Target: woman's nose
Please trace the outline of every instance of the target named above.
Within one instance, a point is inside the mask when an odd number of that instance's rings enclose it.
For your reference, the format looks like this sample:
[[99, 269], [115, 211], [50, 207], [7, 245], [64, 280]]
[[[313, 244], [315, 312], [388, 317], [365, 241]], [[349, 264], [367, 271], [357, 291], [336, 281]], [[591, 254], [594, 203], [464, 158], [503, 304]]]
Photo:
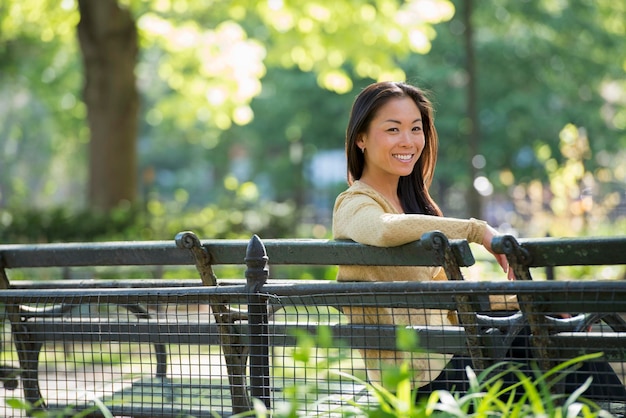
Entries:
[[406, 146], [410, 145], [412, 143], [411, 132], [402, 132], [400, 136], [400, 144]]

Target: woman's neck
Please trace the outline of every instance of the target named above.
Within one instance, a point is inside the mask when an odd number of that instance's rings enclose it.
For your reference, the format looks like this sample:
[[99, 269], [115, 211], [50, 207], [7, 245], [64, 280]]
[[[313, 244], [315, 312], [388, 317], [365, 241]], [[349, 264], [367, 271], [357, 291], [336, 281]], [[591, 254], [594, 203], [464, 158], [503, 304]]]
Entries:
[[397, 213], [404, 213], [404, 210], [400, 201], [397, 190], [399, 178], [395, 183], [387, 181], [382, 182], [373, 180], [372, 178], [363, 176], [358, 180], [367, 185], [378, 192], [380, 194], [399, 212]]

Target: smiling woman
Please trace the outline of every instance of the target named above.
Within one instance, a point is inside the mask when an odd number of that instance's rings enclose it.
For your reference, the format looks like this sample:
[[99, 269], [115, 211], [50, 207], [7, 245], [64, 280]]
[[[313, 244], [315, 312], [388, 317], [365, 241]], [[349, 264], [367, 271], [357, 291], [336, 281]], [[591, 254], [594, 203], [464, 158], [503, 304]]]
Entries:
[[[333, 239], [348, 239], [364, 244], [382, 247], [399, 246], [420, 239], [424, 233], [435, 230], [441, 231], [451, 239], [462, 239], [482, 245], [493, 254], [510, 279], [515, 278], [505, 257], [492, 251], [491, 242], [497, 232], [484, 221], [473, 219], [458, 219], [443, 217], [442, 212], [430, 196], [428, 190], [432, 180], [437, 157], [438, 137], [434, 124], [432, 104], [421, 90], [405, 83], [383, 82], [370, 85], [361, 92], [354, 101], [346, 133], [346, 148], [349, 188], [337, 197], [333, 213]], [[466, 391], [469, 384], [465, 369], [473, 364], [468, 357], [429, 353], [402, 353], [391, 351], [365, 349], [361, 351], [365, 361], [369, 379], [385, 384], [385, 363], [396, 363], [408, 360], [412, 369], [413, 387], [419, 388], [418, 395], [427, 395], [435, 389]], [[456, 318], [453, 312], [429, 309], [360, 307], [353, 306], [342, 309], [352, 323], [367, 324], [422, 325], [439, 326], [454, 325]], [[440, 267], [355, 266], [339, 266], [337, 276], [338, 281], [414, 281], [447, 280]], [[584, 363], [580, 370], [567, 377], [568, 389], [574, 390], [591, 375], [596, 383], [584, 396], [601, 395], [624, 399], [626, 392], [602, 393], [604, 384], [614, 383], [616, 376], [607, 364]], [[517, 339], [510, 356], [517, 360], [529, 362], [529, 340], [527, 335]], [[505, 309], [517, 309], [511, 298]], [[523, 353], [523, 357], [515, 356], [518, 351]]]
[[[463, 239], [484, 245], [488, 250], [496, 231], [483, 221], [445, 218], [428, 192], [435, 168], [438, 144], [431, 103], [420, 89], [404, 83], [383, 82], [370, 85], [358, 95], [353, 105], [346, 133], [346, 148], [349, 189], [340, 194], [336, 200], [333, 215], [333, 234], [335, 239], [349, 239], [365, 244], [383, 247], [397, 246], [417, 240], [428, 231], [439, 230], [452, 239]], [[353, 323], [413, 325], [451, 325], [452, 313], [435, 310], [360, 308], [347, 308], [343, 310]], [[337, 277], [339, 281], [413, 281], [446, 280], [440, 268], [420, 267], [381, 267], [339, 266]], [[411, 358], [415, 387], [421, 387], [436, 379], [449, 360], [448, 356], [433, 354], [413, 354]], [[380, 361], [399, 361], [397, 352], [362, 350], [370, 379], [384, 382]], [[505, 272], [508, 267], [505, 257], [495, 256]]]

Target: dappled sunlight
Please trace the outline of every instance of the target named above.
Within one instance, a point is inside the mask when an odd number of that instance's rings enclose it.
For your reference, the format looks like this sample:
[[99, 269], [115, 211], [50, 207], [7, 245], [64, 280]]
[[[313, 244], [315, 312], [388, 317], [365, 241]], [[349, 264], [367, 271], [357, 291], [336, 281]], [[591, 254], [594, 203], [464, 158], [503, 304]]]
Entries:
[[[4, 241], [82, 238], [170, 236], [172, 225], [215, 210], [217, 231], [198, 223], [208, 234], [239, 234], [251, 229], [277, 234], [330, 236], [332, 201], [345, 186], [346, 168], [336, 161], [331, 168], [313, 169], [315, 160], [325, 152], [338, 152], [345, 161], [343, 143], [350, 102], [355, 93], [370, 81], [407, 80], [432, 93], [440, 144], [437, 168], [431, 194], [449, 217], [475, 216], [521, 236], [615, 234], [624, 231], [626, 162], [626, 112], [625, 5], [608, 0], [572, 3], [564, 8], [562, 2], [475, 2], [471, 11], [472, 33], [463, 14], [467, 3], [444, 0], [383, 0], [355, 2], [348, 0], [239, 0], [200, 2], [185, 0], [115, 0], [111, 9], [92, 9], [97, 2], [34, 0], [5, 0], [0, 15], [1, 66], [0, 113], [0, 221]], [[108, 185], [129, 185], [137, 179], [136, 193], [109, 199], [134, 208], [120, 224], [82, 215], [97, 196], [112, 195]], [[105, 36], [85, 50], [77, 37], [79, 23], [91, 20], [103, 26]], [[104, 106], [117, 98], [118, 120], [88, 101], [87, 86], [106, 86], [97, 96]], [[465, 42], [471, 32], [478, 65], [474, 75], [467, 66]], [[476, 120], [468, 115], [468, 91], [476, 79]], [[115, 44], [120, 24], [127, 24], [125, 44]], [[230, 152], [234, 145], [246, 150], [245, 159], [236, 160]], [[470, 149], [468, 138], [474, 128], [479, 137], [476, 149]], [[126, 112], [128, 97], [138, 97], [138, 106]], [[124, 138], [124, 151], [110, 146], [116, 138]], [[102, 73], [84, 71], [88, 60]], [[273, 214], [280, 206], [289, 208], [287, 215]], [[481, 207], [467, 204], [470, 198], [480, 199]], [[114, 80], [123, 73], [127, 78], [123, 86]], [[94, 133], [107, 131], [113, 127], [104, 140]], [[99, 172], [97, 180], [91, 183], [92, 170]], [[97, 125], [89, 121], [95, 117], [103, 122]]]
[[[182, 96], [195, 103], [203, 103], [209, 110], [210, 117], [204, 119], [222, 130], [229, 129], [233, 121], [241, 126], [248, 123], [254, 118], [248, 103], [261, 92], [260, 78], [265, 74], [265, 48], [257, 41], [249, 39], [240, 25], [232, 21], [221, 22], [215, 29], [203, 29], [193, 22], [175, 26], [168, 21], [152, 13], [146, 13], [138, 20], [138, 25], [144, 36], [161, 45], [166, 50], [177, 55], [162, 55], [159, 64], [159, 75]], [[196, 73], [196, 77], [187, 77], [190, 72]]]
[[598, 227], [611, 225], [610, 214], [622, 203], [620, 193], [609, 188], [609, 192], [604, 192], [605, 186], [613, 182], [618, 183], [623, 176], [618, 170], [611, 173], [601, 169], [594, 173], [586, 168], [586, 162], [593, 157], [586, 129], [568, 123], [559, 134], [560, 153], [564, 161], [559, 164], [559, 157], [551, 154], [549, 147], [542, 145], [535, 150], [535, 156], [545, 166], [549, 182], [545, 184], [539, 180], [533, 180], [512, 188], [511, 197], [515, 205], [515, 212], [519, 218], [517, 227], [528, 236], [564, 236], [613, 235], [619, 232], [619, 228], [599, 232]]
[[[412, 1], [402, 4], [392, 1], [381, 1], [374, 5], [352, 5], [342, 2], [308, 2], [303, 5], [290, 1], [277, 0], [257, 3], [257, 10], [266, 24], [278, 33], [298, 32], [305, 37], [296, 42], [282, 41], [275, 44], [269, 54], [275, 57], [285, 66], [296, 66], [303, 71], [319, 71], [318, 82], [321, 87], [343, 94], [351, 90], [352, 83], [342, 67], [346, 61], [352, 63], [360, 77], [376, 79], [405, 79], [405, 74], [389, 56], [389, 51], [404, 56], [412, 52], [426, 55], [430, 50], [432, 41], [436, 34], [431, 25], [451, 19], [454, 14], [454, 7], [451, 2], [438, 0]], [[349, 54], [342, 53], [339, 57], [332, 45], [336, 39], [340, 39], [355, 46]], [[367, 52], [360, 49], [362, 44], [372, 47]], [[368, 57], [377, 56], [376, 60]]]
[[352, 90], [353, 85], [352, 81], [348, 75], [344, 71], [338, 70], [332, 70], [330, 71], [324, 72], [319, 75], [318, 79], [321, 86], [329, 90], [334, 91], [340, 94], [344, 94]]

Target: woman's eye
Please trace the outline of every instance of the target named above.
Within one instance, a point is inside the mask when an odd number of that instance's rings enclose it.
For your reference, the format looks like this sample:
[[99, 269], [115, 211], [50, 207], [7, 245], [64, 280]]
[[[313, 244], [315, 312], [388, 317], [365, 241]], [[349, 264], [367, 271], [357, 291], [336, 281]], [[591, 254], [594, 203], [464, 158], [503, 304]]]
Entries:
[[414, 127], [413, 126], [413, 131], [414, 131], [418, 132], [422, 130], [422, 127], [418, 126]]

